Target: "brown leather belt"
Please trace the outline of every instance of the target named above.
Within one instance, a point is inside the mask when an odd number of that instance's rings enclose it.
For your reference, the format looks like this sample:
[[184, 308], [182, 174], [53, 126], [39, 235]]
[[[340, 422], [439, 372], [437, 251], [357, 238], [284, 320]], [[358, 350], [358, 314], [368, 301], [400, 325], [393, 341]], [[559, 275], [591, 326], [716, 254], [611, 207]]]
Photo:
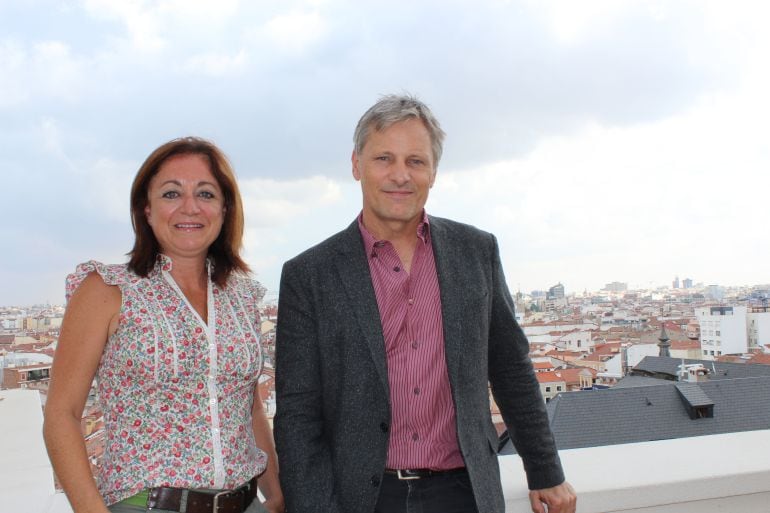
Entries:
[[394, 475], [400, 480], [412, 480], [440, 476], [456, 475], [460, 474], [467, 473], [467, 469], [464, 467], [444, 470], [422, 469], [385, 469], [385, 475]]
[[218, 492], [168, 487], [158, 487], [149, 489], [147, 505], [148, 510], [157, 509], [189, 513], [241, 513], [249, 506], [256, 496], [257, 492], [257, 477], [255, 477], [241, 487], [231, 490], [222, 490]]

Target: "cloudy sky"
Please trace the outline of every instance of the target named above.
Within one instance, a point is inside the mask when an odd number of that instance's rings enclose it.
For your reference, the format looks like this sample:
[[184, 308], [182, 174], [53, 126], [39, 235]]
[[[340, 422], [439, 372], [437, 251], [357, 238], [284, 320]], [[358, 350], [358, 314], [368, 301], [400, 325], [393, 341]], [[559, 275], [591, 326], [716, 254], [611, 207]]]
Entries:
[[668, 284], [676, 275], [706, 284], [735, 285], [769, 283], [770, 120], [770, 32], [765, 28], [770, 9], [765, 2], [688, 0], [348, 1], [128, 0], [0, 0], [0, 281], [0, 305], [62, 302], [64, 277], [82, 260], [122, 262], [133, 241], [128, 212], [128, 188], [139, 165], [154, 148], [175, 136], [198, 135], [212, 139], [231, 157], [241, 182], [247, 210], [245, 257], [274, 297], [283, 261], [349, 224], [361, 208], [360, 191], [350, 172], [351, 136], [357, 119], [383, 93], [410, 91], [430, 104], [448, 134], [438, 179], [427, 206], [430, 213], [466, 221], [497, 234], [509, 284], [513, 290], [545, 289], [561, 281], [568, 291], [598, 290], [612, 280], [643, 288]]

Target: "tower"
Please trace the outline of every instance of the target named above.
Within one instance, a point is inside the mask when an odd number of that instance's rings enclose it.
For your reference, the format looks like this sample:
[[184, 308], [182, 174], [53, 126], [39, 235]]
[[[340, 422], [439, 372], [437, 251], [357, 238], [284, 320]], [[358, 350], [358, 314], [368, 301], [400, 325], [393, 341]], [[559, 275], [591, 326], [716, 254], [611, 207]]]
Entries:
[[665, 323], [661, 323], [661, 331], [658, 338], [659, 342], [658, 344], [659, 348], [659, 357], [670, 357], [670, 353], [669, 349], [671, 344], [665, 329]]

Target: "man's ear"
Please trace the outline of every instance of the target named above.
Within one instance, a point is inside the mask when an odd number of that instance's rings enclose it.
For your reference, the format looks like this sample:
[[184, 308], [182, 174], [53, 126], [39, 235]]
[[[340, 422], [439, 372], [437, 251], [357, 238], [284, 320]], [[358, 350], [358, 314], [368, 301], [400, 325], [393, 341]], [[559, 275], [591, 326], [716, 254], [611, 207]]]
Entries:
[[361, 177], [359, 166], [360, 161], [357, 154], [355, 150], [353, 150], [351, 155], [352, 173], [355, 180], [360, 181]]

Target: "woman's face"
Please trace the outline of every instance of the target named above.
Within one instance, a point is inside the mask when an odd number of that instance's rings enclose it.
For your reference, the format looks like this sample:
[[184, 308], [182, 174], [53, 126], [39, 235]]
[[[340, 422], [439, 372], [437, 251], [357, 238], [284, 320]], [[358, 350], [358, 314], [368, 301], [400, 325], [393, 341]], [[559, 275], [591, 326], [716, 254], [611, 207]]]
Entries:
[[148, 191], [148, 204], [145, 208], [145, 214], [163, 253], [173, 259], [188, 258], [205, 258], [211, 245], [219, 235], [223, 223], [225, 210], [223, 193], [211, 170], [207, 158], [197, 154], [184, 154], [171, 157], [162, 164], [158, 172], [150, 181]]

